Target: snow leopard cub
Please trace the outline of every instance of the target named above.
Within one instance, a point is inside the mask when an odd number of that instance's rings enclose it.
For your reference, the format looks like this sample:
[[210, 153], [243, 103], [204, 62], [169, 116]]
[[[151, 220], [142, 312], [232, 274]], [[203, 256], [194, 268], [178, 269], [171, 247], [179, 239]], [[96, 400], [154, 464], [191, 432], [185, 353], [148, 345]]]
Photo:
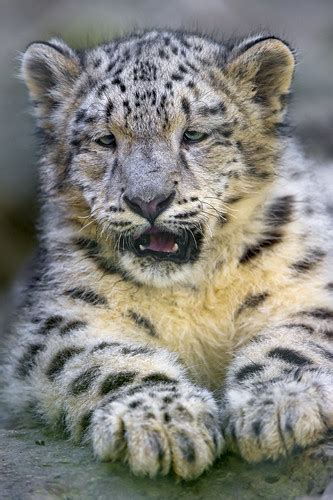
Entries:
[[41, 138], [41, 209], [38, 254], [24, 289], [8, 352], [7, 378], [8, 398], [22, 410], [27, 404], [49, 424], [63, 423], [73, 439], [89, 441], [96, 456], [104, 460], [126, 460], [134, 473], [152, 476], [172, 471], [180, 478], [189, 479], [198, 476], [229, 446], [251, 462], [285, 456], [296, 447], [305, 447], [321, 440], [333, 423], [333, 287], [325, 213], [315, 198], [317, 189], [284, 126], [287, 101], [294, 70], [294, 54], [287, 44], [276, 37], [262, 34], [224, 43], [199, 34], [165, 31], [136, 33], [89, 50], [75, 51], [59, 39], [32, 43], [22, 57], [22, 73], [33, 101]]

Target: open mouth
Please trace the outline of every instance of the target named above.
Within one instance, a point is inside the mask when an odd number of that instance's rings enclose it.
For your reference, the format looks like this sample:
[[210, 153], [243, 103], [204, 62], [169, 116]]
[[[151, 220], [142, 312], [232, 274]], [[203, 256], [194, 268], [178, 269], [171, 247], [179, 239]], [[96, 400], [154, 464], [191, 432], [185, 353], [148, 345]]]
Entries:
[[199, 248], [201, 240], [201, 236], [196, 230], [184, 230], [179, 234], [165, 231], [152, 227], [137, 237], [125, 238], [123, 248], [125, 250], [133, 251], [138, 257], [152, 257], [157, 260], [164, 261], [170, 261], [178, 263], [185, 263], [195, 259], [199, 252]]

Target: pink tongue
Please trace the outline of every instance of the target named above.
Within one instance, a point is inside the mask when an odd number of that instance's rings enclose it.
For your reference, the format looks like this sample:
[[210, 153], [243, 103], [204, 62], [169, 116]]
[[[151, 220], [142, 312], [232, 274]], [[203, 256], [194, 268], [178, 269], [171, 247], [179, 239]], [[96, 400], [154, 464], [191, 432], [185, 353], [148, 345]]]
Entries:
[[153, 251], [160, 252], [172, 252], [173, 247], [175, 242], [173, 237], [172, 236], [167, 234], [160, 233], [158, 234], [150, 234], [150, 240], [149, 245], [147, 248]]

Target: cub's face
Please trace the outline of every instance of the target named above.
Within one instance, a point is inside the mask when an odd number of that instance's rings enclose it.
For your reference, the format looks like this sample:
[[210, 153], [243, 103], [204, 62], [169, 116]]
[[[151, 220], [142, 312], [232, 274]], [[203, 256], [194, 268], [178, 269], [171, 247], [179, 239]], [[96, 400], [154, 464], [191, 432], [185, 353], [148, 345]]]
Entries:
[[104, 255], [129, 275], [138, 281], [160, 286], [189, 281], [193, 272], [210, 255], [225, 228], [236, 217], [235, 204], [266, 186], [273, 179], [278, 153], [277, 127], [283, 119], [285, 97], [288, 92], [293, 72], [293, 57], [287, 46], [273, 37], [256, 37], [228, 47], [199, 36], [165, 32], [150, 32], [111, 43], [78, 55], [59, 40], [30, 45], [23, 58], [23, 74], [36, 105], [37, 114], [45, 145], [44, 188], [52, 199], [65, 203], [74, 222], [83, 227], [83, 234], [97, 236]]

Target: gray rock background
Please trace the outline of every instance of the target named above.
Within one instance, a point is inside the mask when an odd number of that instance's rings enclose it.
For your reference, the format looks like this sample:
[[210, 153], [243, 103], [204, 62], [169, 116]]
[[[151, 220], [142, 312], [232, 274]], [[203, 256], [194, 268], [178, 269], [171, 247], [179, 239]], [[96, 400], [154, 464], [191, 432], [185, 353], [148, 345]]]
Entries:
[[[292, 115], [296, 133], [307, 154], [311, 156], [319, 178], [333, 195], [333, 63], [333, 0], [52, 0], [0, 0], [0, 327], [6, 312], [5, 293], [24, 264], [35, 244], [34, 225], [38, 211], [36, 202], [37, 158], [33, 123], [28, 111], [27, 91], [17, 77], [19, 65], [19, 54], [29, 42], [58, 35], [77, 47], [108, 39], [134, 27], [162, 26], [196, 28], [218, 32], [228, 36], [266, 29], [285, 38], [298, 50], [298, 66], [294, 86], [295, 95], [292, 107]], [[9, 499], [141, 499], [145, 498], [160, 499], [192, 498], [255, 499], [333, 498], [333, 485], [328, 482], [333, 473], [333, 444], [317, 448], [298, 457], [275, 465], [269, 464], [249, 466], [232, 456], [225, 457], [209, 472], [196, 482], [188, 484], [177, 484], [170, 478], [153, 481], [133, 478], [122, 465], [95, 464], [87, 448], [76, 448], [34, 425], [23, 427], [0, 408], [0, 498]]]

